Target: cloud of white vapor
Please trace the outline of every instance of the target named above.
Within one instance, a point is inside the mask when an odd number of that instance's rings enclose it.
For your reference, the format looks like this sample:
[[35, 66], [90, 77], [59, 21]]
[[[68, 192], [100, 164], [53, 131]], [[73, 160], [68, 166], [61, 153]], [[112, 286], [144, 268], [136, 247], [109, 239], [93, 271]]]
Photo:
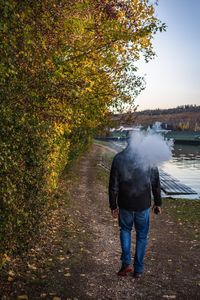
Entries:
[[173, 142], [171, 141], [166, 141], [163, 136], [162, 136], [158, 134], [147, 134], [140, 132], [133, 132], [130, 136], [129, 142], [129, 146], [132, 153], [133, 154], [137, 156], [139, 166], [145, 169], [152, 167], [159, 166], [166, 161], [170, 160], [172, 157]]

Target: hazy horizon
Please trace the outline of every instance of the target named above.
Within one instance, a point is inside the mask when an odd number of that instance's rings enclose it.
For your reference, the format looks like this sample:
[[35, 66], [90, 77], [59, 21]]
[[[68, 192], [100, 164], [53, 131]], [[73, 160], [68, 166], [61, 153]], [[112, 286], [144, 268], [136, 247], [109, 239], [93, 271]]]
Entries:
[[185, 104], [181, 104], [176, 106], [165, 107], [161, 108], [158, 107], [154, 108], [145, 108], [140, 110], [138, 106], [138, 110], [137, 108], [136, 112], [140, 111], [149, 110], [158, 110], [156, 109], [161, 110], [167, 109], [165, 110], [170, 109], [175, 109], [182, 106], [188, 106], [186, 105], [199, 107], [200, 105], [200, 104], [186, 103]]

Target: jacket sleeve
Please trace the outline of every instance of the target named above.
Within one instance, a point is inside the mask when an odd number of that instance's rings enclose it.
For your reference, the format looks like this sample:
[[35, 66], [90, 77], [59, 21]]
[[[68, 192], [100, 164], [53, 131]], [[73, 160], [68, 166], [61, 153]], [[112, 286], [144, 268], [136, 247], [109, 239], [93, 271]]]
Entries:
[[119, 183], [117, 167], [116, 160], [114, 157], [112, 164], [110, 173], [109, 188], [109, 203], [111, 210], [113, 210], [117, 208], [117, 200], [119, 188]]
[[160, 183], [159, 172], [157, 167], [151, 170], [151, 183], [153, 196], [155, 205], [160, 206], [162, 205], [161, 192]]

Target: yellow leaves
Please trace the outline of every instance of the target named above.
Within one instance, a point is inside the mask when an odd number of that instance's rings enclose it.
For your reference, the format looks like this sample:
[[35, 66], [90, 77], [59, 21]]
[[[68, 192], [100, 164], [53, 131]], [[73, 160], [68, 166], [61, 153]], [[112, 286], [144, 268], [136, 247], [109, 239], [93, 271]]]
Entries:
[[65, 257], [63, 256], [61, 256], [57, 258], [61, 261], [65, 260]]
[[176, 295], [163, 295], [162, 298], [167, 299], [176, 299]]
[[47, 46], [45, 40], [42, 40], [42, 41], [41, 45], [44, 50], [47, 50]]
[[69, 273], [65, 273], [64, 276], [67, 277], [71, 277], [71, 274]]
[[57, 134], [62, 135], [64, 134], [65, 130], [65, 129], [63, 125], [64, 124], [61, 124], [55, 123], [54, 128]]
[[11, 258], [6, 254], [2, 255], [4, 256], [0, 256], [0, 263], [1, 261], [3, 265], [4, 264], [11, 261]]
[[148, 48], [146, 47], [150, 46], [150, 39], [146, 36], [145, 36], [141, 38], [141, 44], [144, 48]]
[[49, 192], [56, 189], [58, 182], [58, 178], [61, 171], [65, 166], [67, 162], [68, 158], [68, 154], [70, 145], [70, 141], [65, 138], [64, 134], [70, 132], [67, 124], [58, 123], [54, 123], [53, 130], [54, 128], [54, 133], [51, 137], [51, 151], [47, 157], [46, 160], [46, 167], [47, 171], [46, 176], [46, 180]]
[[37, 268], [35, 265], [31, 264], [28, 263], [29, 270], [30, 269], [34, 271], [38, 269]]
[[9, 270], [8, 275], [12, 277], [16, 276], [15, 275], [15, 273], [11, 270]]
[[15, 272], [14, 274], [13, 270], [9, 270], [8, 273], [8, 281], [11, 282], [14, 280]]
[[52, 61], [52, 59], [48, 58], [45, 63], [46, 67], [48, 67], [50, 69], [54, 69], [55, 67]]
[[16, 17], [21, 21], [23, 21], [26, 17], [25, 11], [24, 13], [23, 10], [20, 14], [18, 13], [15, 14]]
[[17, 300], [28, 300], [28, 296], [24, 294], [24, 295], [17, 296]]
[[92, 88], [88, 87], [86, 87], [85, 90], [86, 93], [88, 93], [92, 92]]
[[[151, 47], [145, 29], [147, 22], [156, 24], [156, 19], [151, 18], [152, 11], [145, 3], [150, 2], [138, 0], [125, 1], [123, 6], [117, 9], [116, 2], [112, 1], [109, 11], [110, 0], [106, 0], [102, 5], [97, 5], [94, 0], [82, 1], [70, 1], [52, 1], [32, 1], [31, 10], [28, 5], [22, 5], [19, 11], [15, 7], [17, 1], [11, 1], [14, 5], [9, 7], [12, 18], [4, 17], [7, 8], [2, 6], [2, 15], [0, 21], [0, 26], [3, 37], [0, 49], [1, 64], [0, 69], [0, 82], [2, 89], [4, 108], [10, 107], [9, 116], [0, 120], [0, 127], [4, 133], [6, 146], [1, 146], [10, 149], [11, 153], [3, 150], [3, 173], [8, 174], [3, 177], [3, 196], [8, 206], [8, 210], [13, 212], [5, 222], [4, 238], [6, 246], [14, 245], [26, 239], [26, 234], [31, 231], [31, 226], [38, 217], [42, 215], [45, 208], [43, 195], [50, 194], [57, 186], [58, 178], [68, 161], [77, 156], [84, 149], [99, 125], [106, 124], [106, 113], [109, 106], [113, 104], [117, 106], [119, 98], [124, 100], [131, 97], [122, 96], [120, 81], [124, 81], [127, 86], [123, 71], [126, 62], [138, 57], [141, 49]], [[133, 46], [127, 52], [127, 43], [129, 39]], [[9, 76], [9, 85], [4, 84]], [[137, 27], [137, 35], [133, 30]], [[35, 266], [29, 266], [33, 271]], [[18, 42], [24, 40], [23, 45]], [[15, 276], [9, 276], [11, 280]], [[49, 204], [47, 199], [47, 208]]]
[[9, 276], [8, 278], [8, 282], [11, 282], [15, 279], [13, 277]]
[[120, 20], [123, 20], [125, 16], [125, 15], [124, 11], [119, 11], [117, 15]]

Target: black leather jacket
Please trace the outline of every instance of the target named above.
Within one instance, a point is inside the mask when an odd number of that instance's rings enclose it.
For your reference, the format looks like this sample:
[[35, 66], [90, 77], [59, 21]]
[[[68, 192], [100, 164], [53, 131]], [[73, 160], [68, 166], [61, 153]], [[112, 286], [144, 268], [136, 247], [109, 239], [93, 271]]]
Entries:
[[149, 168], [143, 169], [138, 163], [137, 156], [132, 154], [128, 146], [126, 149], [116, 155], [113, 160], [110, 174], [109, 189], [109, 199], [110, 207], [112, 210], [118, 207], [133, 211], [141, 211], [146, 209], [151, 206], [151, 190], [153, 195], [155, 205], [161, 206], [161, 195], [160, 186], [159, 173], [157, 168]]

